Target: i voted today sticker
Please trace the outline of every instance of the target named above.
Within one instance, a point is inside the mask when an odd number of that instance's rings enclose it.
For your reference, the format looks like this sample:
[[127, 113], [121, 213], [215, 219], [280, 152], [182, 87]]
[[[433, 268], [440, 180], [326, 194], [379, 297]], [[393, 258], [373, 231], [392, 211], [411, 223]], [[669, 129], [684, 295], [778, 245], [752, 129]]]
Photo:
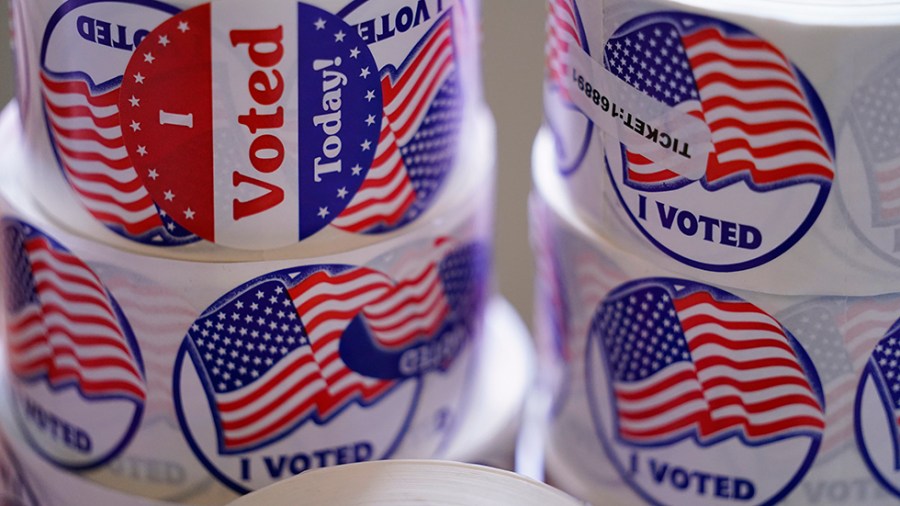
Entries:
[[[173, 384], [175, 405], [182, 430], [196, 456], [215, 477], [234, 490], [245, 493], [310, 469], [392, 457], [411, 432], [417, 432], [406, 452], [423, 458], [432, 456], [451, 429], [466, 378], [459, 376], [472, 340], [483, 303], [487, 249], [477, 243], [459, 245], [438, 241], [432, 246], [382, 260], [399, 268], [392, 276], [378, 268], [346, 265], [316, 265], [283, 270], [256, 278], [222, 296], [191, 325], [177, 355]], [[450, 379], [427, 399], [421, 398], [430, 381], [443, 377]], [[432, 424], [427, 431], [413, 426], [415, 418]]]
[[70, 0], [57, 11], [47, 29], [42, 56], [44, 105], [53, 145], [67, 180], [88, 210], [115, 233], [148, 244], [172, 246], [202, 239], [240, 249], [267, 249], [295, 244], [330, 226], [350, 233], [378, 233], [398, 229], [420, 216], [433, 202], [454, 163], [462, 114], [460, 67], [458, 63], [459, 7], [454, 0], [418, 0], [402, 5], [381, 0], [353, 2], [338, 11], [290, 0], [267, 3], [265, 9], [235, 0], [211, 2], [183, 10], [152, 0]]

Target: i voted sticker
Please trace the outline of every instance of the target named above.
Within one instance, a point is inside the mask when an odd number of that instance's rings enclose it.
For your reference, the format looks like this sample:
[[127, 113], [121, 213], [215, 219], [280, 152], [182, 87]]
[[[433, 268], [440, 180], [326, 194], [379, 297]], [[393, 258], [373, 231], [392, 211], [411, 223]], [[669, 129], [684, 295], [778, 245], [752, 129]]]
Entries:
[[802, 347], [780, 323], [754, 305], [721, 290], [698, 283], [665, 277], [631, 281], [613, 290], [598, 307], [590, 329], [586, 360], [590, 407], [598, 435], [608, 455], [626, 481], [647, 501], [663, 505], [726, 504], [774, 504], [791, 492], [807, 473], [820, 447], [825, 426], [825, 401], [816, 370]]
[[[402, 273], [397, 279], [375, 268], [344, 265], [318, 265], [273, 272], [242, 285], [218, 300], [192, 324], [177, 356], [174, 380], [175, 403], [181, 427], [195, 454], [215, 477], [238, 492], [248, 492], [309, 469], [390, 457], [398, 448], [421, 404], [434, 404], [431, 399], [419, 401], [427, 377], [446, 374], [468, 346], [483, 302], [485, 249], [477, 244], [456, 246], [446, 244], [401, 259]], [[454, 419], [455, 414], [436, 403], [435, 412]], [[437, 427], [439, 439], [451, 426]], [[430, 453], [437, 445], [419, 442]]]
[[605, 163], [614, 190], [635, 227], [659, 249], [680, 262], [699, 269], [722, 272], [746, 270], [769, 262], [785, 253], [805, 235], [818, 218], [828, 196], [835, 176], [834, 143], [830, 123], [819, 97], [801, 71], [775, 46], [739, 26], [706, 16], [674, 12], [663, 12], [638, 16], [617, 29], [603, 46], [602, 63], [586, 58], [602, 69], [594, 70], [575, 59], [569, 87], [596, 124], [607, 124]]
[[900, 176], [900, 149], [894, 141], [899, 126], [897, 113], [900, 109], [900, 102], [895, 91], [900, 79], [900, 68], [894, 55], [875, 71], [852, 95], [848, 106], [844, 112], [844, 123], [838, 134], [839, 164], [863, 169], [853, 177], [841, 182], [839, 194], [842, 207], [856, 236], [872, 250], [883, 258], [895, 264], [900, 262]]
[[878, 342], [867, 361], [858, 387], [855, 405], [855, 426], [856, 440], [861, 453], [868, 467], [878, 482], [889, 492], [895, 496], [900, 496], [900, 410], [900, 338], [898, 334], [900, 326], [895, 322]]
[[40, 70], [42, 102], [48, 133], [59, 165], [67, 182], [85, 209], [97, 220], [116, 233], [138, 242], [161, 246], [183, 245], [199, 239], [176, 223], [154, 202], [127, 151], [118, 103], [123, 73], [133, 52], [154, 27], [178, 11], [176, 7], [153, 0], [69, 0], [59, 7], [48, 22], [41, 47]]
[[101, 466], [119, 454], [130, 442], [141, 419], [147, 396], [147, 389], [142, 358], [130, 326], [116, 301], [92, 269], [59, 243], [31, 225], [15, 220], [5, 220], [2, 227], [4, 256], [6, 261], [7, 340], [13, 409], [20, 428], [35, 451], [56, 465], [71, 469], [88, 469]]

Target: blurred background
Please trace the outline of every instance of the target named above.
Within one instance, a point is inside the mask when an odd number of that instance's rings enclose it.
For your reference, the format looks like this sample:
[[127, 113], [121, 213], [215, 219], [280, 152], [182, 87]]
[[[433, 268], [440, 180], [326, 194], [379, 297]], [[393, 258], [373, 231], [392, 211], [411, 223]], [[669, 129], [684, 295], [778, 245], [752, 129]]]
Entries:
[[[541, 120], [541, 100], [545, 3], [539, 0], [515, 1], [484, 0], [482, 4], [483, 16], [483, 66], [486, 97], [497, 121], [499, 178], [498, 177], [495, 264], [500, 290], [521, 313], [526, 322], [531, 323], [533, 266], [528, 239], [527, 216], [527, 197], [530, 186], [530, 157], [532, 141]], [[0, 103], [6, 104], [13, 96], [13, 67], [9, 44], [8, 11], [0, 7]]]

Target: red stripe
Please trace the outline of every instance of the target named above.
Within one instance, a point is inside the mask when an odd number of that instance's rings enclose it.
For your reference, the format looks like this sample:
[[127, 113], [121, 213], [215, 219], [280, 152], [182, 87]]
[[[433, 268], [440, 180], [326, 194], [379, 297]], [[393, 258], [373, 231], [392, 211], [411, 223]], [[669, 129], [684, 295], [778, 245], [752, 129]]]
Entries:
[[744, 100], [740, 100], [731, 96], [721, 95], [704, 99], [702, 104], [703, 110], [709, 112], [720, 108], [729, 107], [737, 109], [746, 112], [763, 112], [775, 110], [791, 110], [802, 114], [813, 120], [812, 114], [806, 106], [799, 102], [788, 100], [770, 100], [759, 102], [748, 102]]
[[95, 116], [93, 112], [89, 107], [80, 105], [76, 106], [61, 106], [53, 103], [45, 98], [45, 104], [50, 111], [56, 116], [66, 118], [90, 118], [95, 125], [99, 128], [109, 129], [116, 128], [121, 128], [119, 113], [114, 113], [109, 116], [101, 117]]
[[665, 424], [649, 428], [638, 429], [636, 428], [630, 428], [623, 424], [620, 424], [619, 432], [622, 437], [634, 440], [656, 439], [660, 437], [672, 436], [682, 431], [698, 426], [706, 415], [703, 411], [688, 414], [678, 419]]
[[746, 138], [740, 137], [736, 137], [715, 143], [717, 153], [720, 154], [742, 149], [748, 151], [753, 159], [764, 159], [801, 151], [814, 152], [823, 156], [825, 158], [829, 160], [830, 156], [825, 150], [820, 143], [806, 140], [791, 140], [767, 146], [756, 147], [752, 146]]
[[[408, 197], [398, 204], [399, 206], [392, 213], [385, 215], [375, 215], [349, 226], [343, 228], [349, 231], [358, 231], [365, 230], [379, 223], [384, 223], [390, 225], [395, 223], [401, 219], [407, 210], [415, 201], [415, 197], [414, 193], [410, 193]], [[366, 205], [373, 205], [377, 203], [390, 202], [406, 188], [402, 185], [389, 195], [379, 199], [372, 199], [367, 201]], [[351, 212], [355, 212], [360, 206], [354, 206]]]
[[[414, 119], [422, 116], [431, 105], [430, 98], [436, 94], [436, 90], [444, 83], [441, 77], [442, 73], [453, 66], [453, 56], [451, 54], [446, 56], [443, 60], [435, 64], [438, 70], [433, 77], [427, 84], [428, 87], [425, 93], [421, 95], [417, 103], [412, 102], [416, 96], [416, 92], [410, 92], [405, 98], [398, 108], [396, 108], [393, 114], [388, 113], [393, 126], [400, 122], [400, 116], [412, 107], [414, 112], [402, 127], [398, 129], [395, 128], [395, 133], [398, 138], [404, 138], [415, 123]], [[417, 88], [422, 86], [424, 83], [420, 81], [415, 84]], [[449, 39], [446, 44], [452, 44]]]
[[[303, 390], [321, 377], [310, 375], [295, 383], [288, 389], [264, 406], [258, 408], [253, 412], [239, 419], [228, 421], [222, 421], [222, 427], [226, 430], [238, 430], [260, 421], [278, 408], [286, 404], [297, 396]], [[312, 394], [294, 409], [278, 420], [283, 420], [291, 415], [295, 416], [308, 410], [323, 393], [321, 390]], [[261, 397], [279, 385], [270, 382], [259, 389], [254, 388], [247, 396]], [[228, 407], [223, 404], [219, 404], [219, 410], [223, 413], [230, 413], [235, 403], [227, 403]], [[313, 362], [312, 357], [304, 357], [302, 366]], [[248, 402], [254, 400], [248, 398]]]
[[736, 160], [731, 162], [723, 163], [719, 162], [712, 166], [708, 173], [707, 179], [711, 182], [725, 178], [735, 173], [745, 171], [749, 172], [753, 183], [761, 185], [803, 177], [819, 177], [830, 181], [834, 175], [830, 168], [819, 164], [805, 163], [789, 165], [779, 169], [757, 170], [756, 166], [752, 161], [744, 160]]
[[68, 139], [84, 141], [94, 141], [108, 148], [113, 149], [124, 148], [124, 142], [120, 135], [113, 138], [108, 138], [103, 136], [95, 130], [87, 129], [67, 129], [62, 127], [51, 118], [49, 122], [54, 132], [60, 137]]
[[641, 409], [626, 409], [620, 406], [618, 413], [619, 418], [624, 421], [638, 421], [653, 418], [673, 410], [691, 401], [698, 400], [703, 400], [703, 396], [701, 392], [697, 391], [689, 391], [671, 399], [664, 403], [651, 408]]
[[35, 368], [38, 366], [45, 366], [55, 368], [60, 367], [58, 361], [62, 357], [70, 357], [76, 360], [79, 366], [79, 370], [88, 370], [96, 368], [111, 367], [116, 367], [135, 375], [138, 376], [138, 372], [129, 361], [120, 358], [107, 356], [103, 357], [83, 357], [79, 355], [77, 349], [69, 345], [48, 343], [46, 339], [41, 339], [40, 342], [32, 342], [30, 347], [16, 350], [22, 354], [26, 353], [33, 348], [46, 348], [51, 356], [44, 356], [30, 362], [16, 362], [20, 367], [27, 368]]
[[109, 91], [104, 92], [98, 95], [93, 95], [86, 82], [79, 80], [74, 80], [58, 81], [51, 78], [42, 72], [41, 79], [45, 87], [52, 92], [60, 94], [74, 94], [82, 96], [92, 105], [96, 107], [104, 107], [115, 106], [118, 104], [119, 88], [117, 87]]
[[695, 371], [683, 371], [668, 378], [664, 381], [657, 382], [650, 386], [638, 391], [630, 392], [616, 390], [617, 397], [626, 401], [631, 401], [640, 400], [657, 394], [685, 381], [697, 381], [697, 377]]
[[134, 397], [141, 400], [145, 399], [145, 392], [138, 387], [128, 382], [120, 380], [109, 380], [97, 381], [89, 380], [83, 376], [81, 371], [68, 366], [62, 367], [50, 361], [42, 363], [42, 369], [24, 369], [13, 364], [14, 372], [18, 375], [26, 377], [37, 374], [46, 374], [48, 380], [52, 386], [57, 386], [69, 380], [76, 380], [80, 391], [89, 396], [103, 396], [113, 394], [121, 394]]
[[801, 387], [811, 392], [810, 386], [806, 378], [785, 376], [771, 377], [763, 379], [749, 380], [740, 380], [727, 376], [719, 376], [702, 382], [703, 390], [710, 390], [717, 387], [724, 386], [730, 386], [738, 389], [744, 392], [755, 392], [778, 387], [791, 385]]
[[76, 151], [57, 143], [56, 146], [65, 156], [71, 159], [86, 162], [98, 162], [110, 168], [120, 170], [131, 169], [132, 165], [130, 159], [126, 156], [119, 159], [111, 159], [99, 153], [87, 151]]
[[[579, 34], [577, 32], [574, 25], [577, 23], [577, 17], [570, 2], [565, 2], [561, 0], [552, 0], [549, 5], [552, 19], [559, 21], [558, 26], [563, 29], [575, 39], [580, 47], [582, 45]], [[564, 18], [556, 13], [557, 8], [563, 10], [565, 14], [565, 18]]]
[[754, 60], [747, 60], [730, 58], [724, 55], [713, 52], [706, 52], [689, 58], [692, 68], [696, 69], [706, 64], [719, 63], [726, 63], [734, 67], [742, 69], [765, 70], [775, 71], [783, 74], [793, 80], [794, 77], [791, 71], [782, 63], [778, 63]]
[[739, 362], [723, 356], [710, 356], [694, 361], [698, 371], [701, 370], [718, 366], [726, 366], [740, 371], [761, 370], [769, 368], [782, 367], [792, 369], [805, 374], [805, 373], [795, 359], [788, 359], [775, 357], [751, 360], [747, 360]]
[[[247, 406], [270, 391], [276, 388], [297, 371], [306, 365], [314, 362], [312, 355], [305, 355], [296, 358], [290, 365], [271, 378], [265, 379], [261, 378], [264, 382], [258, 384], [254, 382], [252, 391], [243, 393], [241, 398], [233, 401], [217, 403], [221, 411], [226, 412], [237, 411]], [[304, 385], [316, 378], [313, 375], [304, 380]]]
[[771, 338], [732, 340], [722, 335], [709, 332], [690, 337], [688, 344], [689, 349], [693, 352], [703, 346], [710, 345], [716, 345], [734, 351], [738, 351], [756, 349], [779, 349], [787, 352], [793, 356], [794, 354], [793, 349], [785, 342]]
[[755, 50], [765, 51], [782, 60], [786, 66], [790, 64], [780, 51], [772, 45], [759, 39], [753, 38], [742, 39], [726, 37], [717, 30], [713, 28], [708, 28], [689, 35], [683, 36], [682, 39], [686, 47], [692, 47], [711, 40], [715, 40], [732, 49]]
[[[441, 24], [439, 28], [435, 30], [426, 43], [419, 51], [412, 63], [403, 72], [395, 83], [392, 84], [389, 75], [382, 80], [382, 89], [385, 103], [391, 103], [408, 86], [412, 84], [412, 88], [417, 88], [421, 83], [419, 82], [411, 83], [412, 76], [419, 67], [428, 67], [432, 65], [432, 61], [425, 62], [425, 58], [431, 49], [436, 45], [443, 34], [450, 31], [450, 21], [448, 17]], [[441, 43], [440, 49], [435, 52], [434, 55], [439, 55], [447, 45], [452, 45], [452, 37], [446, 37]]]

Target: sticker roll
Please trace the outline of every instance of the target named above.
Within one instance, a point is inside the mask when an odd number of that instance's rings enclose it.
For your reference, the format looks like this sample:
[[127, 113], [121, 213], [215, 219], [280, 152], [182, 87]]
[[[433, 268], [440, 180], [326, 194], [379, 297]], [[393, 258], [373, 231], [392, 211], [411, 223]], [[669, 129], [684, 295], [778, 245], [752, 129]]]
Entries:
[[12, 412], [29, 445], [42, 459], [101, 484], [148, 497], [219, 504], [281, 478], [317, 467], [381, 458], [426, 458], [441, 455], [459, 423], [469, 393], [490, 277], [491, 189], [471, 195], [466, 210], [429, 223], [428, 231], [404, 234], [371, 246], [326, 257], [238, 263], [182, 261], [130, 253], [68, 232], [41, 215], [14, 178], [16, 167], [3, 167], [2, 227]]
[[465, 504], [474, 506], [507, 505], [576, 506], [582, 503], [550, 486], [511, 472], [488, 467], [451, 462], [403, 460], [355, 464], [307, 473], [279, 483], [235, 501], [231, 506], [282, 505], [296, 504], [298, 496], [313, 503], [330, 504], [337, 506], [376, 504], [410, 505], [425, 504], [444, 506]]
[[[478, 361], [472, 381], [476, 386], [457, 430], [445, 453], [446, 459], [507, 469], [511, 466], [515, 434], [523, 397], [530, 383], [534, 357], [530, 335], [521, 320], [506, 300], [495, 298], [488, 305], [485, 315], [484, 336], [479, 353], [483, 357]], [[156, 506], [186, 502], [203, 489], [203, 482], [199, 479], [191, 491], [168, 497], [169, 503], [126, 494], [85, 479], [71, 472], [57, 468], [38, 456], [27, 444], [9, 410], [4, 410], [5, 418], [0, 419], [0, 446], [0, 498], [28, 506], [66, 503], [89, 504], [115, 504], [125, 506]], [[146, 482], [166, 483], [169, 488], [186, 479], [183, 465], [146, 459], [123, 459], [113, 464], [120, 475], [134, 477], [142, 473]], [[9, 406], [8, 385], [4, 384], [0, 394], [0, 405]], [[160, 434], [155, 444], [160, 444], [172, 435]], [[211, 476], [204, 485], [211, 486]], [[505, 381], [496, 381], [501, 375]]]
[[107, 242], [124, 242], [172, 256], [229, 249], [259, 252], [289, 248], [311, 240], [325, 244], [398, 232], [461, 191], [476, 169], [466, 153], [474, 139], [468, 129], [483, 112], [478, 42], [479, 6], [477, 0], [324, 0], [267, 2], [264, 7], [238, 0], [104, 0], [45, 0], [17, 3], [18, 67], [27, 88], [21, 94], [30, 165], [27, 186], [50, 217]]
[[551, 157], [564, 188], [583, 218], [614, 243], [682, 275], [745, 289], [789, 295], [820, 294], [872, 295], [896, 291], [900, 275], [896, 163], [900, 156], [891, 137], [893, 112], [900, 104], [894, 92], [900, 69], [900, 44], [893, 35], [900, 21], [900, 9], [892, 3], [746, 1], [666, 0], [550, 0], [545, 100], [546, 122], [556, 142]]
[[[82, 220], [77, 209], [64, 216], [55, 216], [44, 211], [29, 188], [28, 180], [36, 165], [22, 147], [23, 131], [16, 117], [21, 109], [18, 100], [10, 103], [0, 112], [0, 136], [9, 140], [4, 150], [0, 151], [0, 166], [22, 167], [14, 176], [25, 191], [27, 197], [51, 222], [72, 233], [136, 254], [190, 261], [215, 261], [238, 262], [289, 259], [303, 257], [320, 257], [366, 247], [424, 231], [434, 222], [442, 222], [449, 216], [468, 206], [468, 195], [485, 192], [485, 184], [492, 185], [495, 169], [495, 125], [493, 117], [487, 109], [480, 110], [478, 121], [472, 122], [467, 133], [472, 135], [471, 147], [460, 164], [467, 169], [455, 173], [458, 177], [448, 184], [454, 188], [443, 193], [437, 204], [423, 214], [423, 218], [402, 229], [377, 235], [366, 234], [324, 233], [311, 240], [292, 246], [261, 251], [240, 250], [222, 247], [208, 242], [199, 242], [173, 248], [158, 248], [126, 240], [89, 220]], [[57, 198], [63, 200], [67, 197], [62, 192]]]
[[0, 430], [0, 468], [4, 472], [0, 481], [0, 496], [6, 504], [26, 506], [39, 506], [69, 504], [114, 504], [124, 506], [174, 506], [178, 504], [151, 500], [138, 496], [128, 495], [83, 479], [75, 475], [59, 469], [40, 459], [18, 439], [22, 434], [15, 434], [14, 427], [8, 424], [9, 420], [5, 419]]
[[538, 258], [537, 333], [542, 363], [554, 364], [558, 374], [547, 427], [546, 466], [548, 482], [595, 504], [719, 505], [724, 504], [892, 504], [900, 495], [898, 463], [898, 365], [900, 321], [900, 293], [871, 296], [779, 296], [718, 286], [669, 271], [601, 238], [583, 219], [538, 188], [531, 201], [533, 247]]

